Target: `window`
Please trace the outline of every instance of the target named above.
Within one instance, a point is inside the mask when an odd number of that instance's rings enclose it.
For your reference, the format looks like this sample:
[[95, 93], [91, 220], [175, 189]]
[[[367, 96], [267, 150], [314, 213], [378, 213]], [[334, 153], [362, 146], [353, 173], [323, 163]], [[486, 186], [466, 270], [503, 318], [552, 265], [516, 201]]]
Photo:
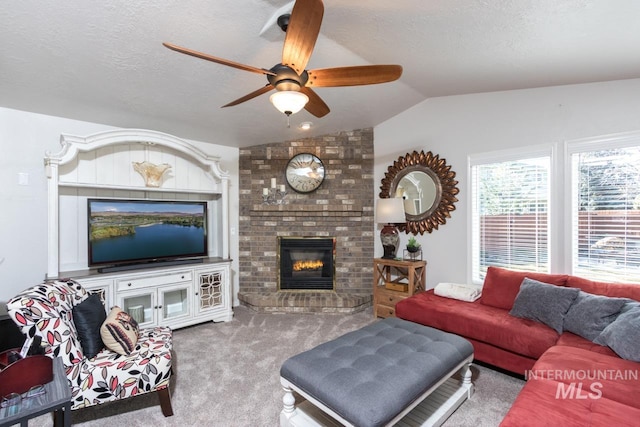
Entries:
[[524, 271], [549, 272], [549, 224], [551, 148], [539, 152], [511, 155], [491, 155], [470, 158], [471, 176], [472, 281], [483, 281], [488, 266], [496, 266]]
[[640, 136], [635, 138], [623, 138], [606, 141], [597, 141], [569, 144], [568, 149], [571, 165], [571, 260], [572, 274], [596, 280], [609, 281], [640, 282]]
[[547, 147], [536, 147], [470, 156], [469, 160], [471, 188], [470, 194], [471, 262], [471, 280], [477, 283], [482, 282], [489, 265], [524, 271], [566, 273], [598, 281], [640, 283], [640, 131], [571, 141], [565, 143]]

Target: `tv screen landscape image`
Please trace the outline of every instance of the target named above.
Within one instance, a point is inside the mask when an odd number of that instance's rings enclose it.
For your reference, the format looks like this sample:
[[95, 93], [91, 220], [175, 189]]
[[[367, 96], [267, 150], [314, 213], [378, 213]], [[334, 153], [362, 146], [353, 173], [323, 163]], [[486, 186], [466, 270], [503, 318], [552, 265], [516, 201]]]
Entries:
[[100, 199], [88, 199], [88, 230], [89, 266], [119, 265], [176, 259], [187, 259], [207, 256], [207, 202], [187, 202], [165, 201]]

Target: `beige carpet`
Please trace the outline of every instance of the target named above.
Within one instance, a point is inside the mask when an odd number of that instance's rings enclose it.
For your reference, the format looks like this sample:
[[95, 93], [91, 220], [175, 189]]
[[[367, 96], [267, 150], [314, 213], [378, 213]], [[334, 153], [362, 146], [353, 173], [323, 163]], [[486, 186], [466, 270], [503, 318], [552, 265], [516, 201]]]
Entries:
[[[279, 383], [279, 368], [286, 358], [374, 321], [370, 310], [353, 315], [259, 314], [243, 307], [237, 307], [233, 322], [215, 324], [209, 323], [174, 331], [175, 371], [172, 393], [174, 416], [167, 418], [163, 417], [155, 395], [146, 395], [107, 405], [72, 412], [73, 425], [108, 427], [119, 425], [134, 426], [222, 426], [277, 427], [283, 393]], [[523, 381], [480, 366], [473, 366], [476, 394], [445, 422], [445, 426], [489, 427], [498, 425], [523, 385]], [[50, 416], [42, 416], [30, 422], [29, 426], [50, 426]]]

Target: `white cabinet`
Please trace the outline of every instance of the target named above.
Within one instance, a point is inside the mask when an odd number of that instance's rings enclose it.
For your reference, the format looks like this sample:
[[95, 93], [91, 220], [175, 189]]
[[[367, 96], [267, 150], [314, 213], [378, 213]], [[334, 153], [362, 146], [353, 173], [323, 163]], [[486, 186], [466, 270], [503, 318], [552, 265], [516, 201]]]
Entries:
[[190, 318], [193, 312], [192, 306], [193, 296], [193, 282], [186, 283], [173, 286], [166, 286], [158, 289], [158, 313], [161, 323], [167, 323]]
[[[107, 310], [117, 304], [137, 319], [142, 326], [164, 325], [177, 328], [205, 321], [230, 321], [233, 315], [231, 302], [229, 232], [229, 174], [221, 168], [220, 159], [205, 153], [185, 141], [174, 136], [154, 131], [135, 129], [125, 129], [101, 132], [84, 137], [69, 135], [61, 135], [62, 150], [57, 153], [47, 153], [45, 160], [48, 189], [48, 278], [70, 277], [78, 281], [90, 291], [100, 295]], [[86, 201], [89, 197], [135, 199], [191, 200], [207, 201], [208, 209], [208, 258], [201, 264], [170, 265], [104, 274], [89, 270], [87, 236], [88, 225]], [[144, 161], [171, 166], [172, 172], [156, 185], [146, 182], [136, 169], [135, 164]]]
[[158, 287], [152, 286], [136, 290], [117, 292], [118, 305], [135, 319], [141, 327], [164, 325], [176, 327], [185, 322], [189, 323], [193, 315], [192, 305], [193, 283], [188, 281], [177, 284]]
[[127, 312], [143, 327], [150, 327], [159, 325], [168, 326], [175, 329], [207, 321], [230, 321], [233, 316], [231, 300], [230, 271], [230, 260], [210, 260], [200, 264], [164, 267], [115, 273], [70, 276], [91, 292], [98, 293], [105, 303], [107, 310], [113, 305], [117, 305]]
[[194, 301], [195, 311], [195, 316], [206, 318], [211, 317], [227, 321], [232, 319], [227, 317], [231, 310], [232, 304], [229, 273], [230, 271], [228, 264], [225, 268], [219, 268], [203, 267], [195, 270], [196, 277], [195, 278], [197, 288]]
[[132, 316], [141, 327], [151, 327], [159, 325], [157, 313], [158, 308], [157, 295], [157, 290], [152, 288], [135, 291], [118, 293], [117, 305]]

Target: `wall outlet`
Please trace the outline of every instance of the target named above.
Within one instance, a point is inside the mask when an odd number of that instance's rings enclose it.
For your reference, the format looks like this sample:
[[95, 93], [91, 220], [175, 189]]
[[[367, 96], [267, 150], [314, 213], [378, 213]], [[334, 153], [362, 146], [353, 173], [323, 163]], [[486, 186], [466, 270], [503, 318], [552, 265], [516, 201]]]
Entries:
[[18, 184], [21, 185], [25, 185], [23, 186], [29, 185], [29, 174], [27, 173], [18, 173]]

